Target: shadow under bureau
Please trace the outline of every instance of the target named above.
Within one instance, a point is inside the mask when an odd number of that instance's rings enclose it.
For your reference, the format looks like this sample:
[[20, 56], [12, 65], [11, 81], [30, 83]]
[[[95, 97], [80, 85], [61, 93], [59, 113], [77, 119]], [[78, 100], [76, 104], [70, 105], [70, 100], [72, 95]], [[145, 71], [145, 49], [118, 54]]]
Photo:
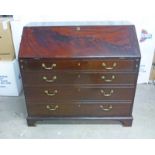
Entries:
[[56, 123], [66, 123], [70, 122], [79, 123], [102, 123], [106, 121], [120, 121], [125, 126], [132, 126], [132, 112], [136, 86], [140, 60], [140, 53], [137, 39], [135, 29], [133, 25], [114, 26], [66, 26], [24, 27], [20, 46], [19, 57], [20, 68], [21, 72], [28, 115], [27, 120], [28, 125], [31, 126], [35, 125], [36, 121], [52, 121]]

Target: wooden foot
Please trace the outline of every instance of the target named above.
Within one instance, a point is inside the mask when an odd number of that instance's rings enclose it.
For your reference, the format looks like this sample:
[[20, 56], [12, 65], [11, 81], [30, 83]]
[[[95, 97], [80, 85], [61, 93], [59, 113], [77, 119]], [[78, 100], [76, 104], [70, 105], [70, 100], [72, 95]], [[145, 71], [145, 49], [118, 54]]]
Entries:
[[78, 123], [77, 124], [81, 123], [90, 124], [88, 123], [94, 124], [103, 123], [103, 121], [120, 121], [124, 127], [128, 127], [132, 126], [133, 117], [131, 116], [129, 117], [94, 117], [96, 118], [90, 117], [85, 117], [87, 118], [83, 117], [27, 117], [27, 125], [33, 127], [35, 126], [37, 121], [51, 121], [51, 123], [58, 124], [62, 124], [67, 123], [67, 124], [69, 123], [74, 124]]
[[128, 120], [121, 120], [122, 125], [125, 127], [131, 127], [132, 125], [132, 121], [134, 120], [130, 119]]
[[35, 121], [30, 119], [27, 119], [27, 125], [30, 127], [34, 127], [35, 125]]

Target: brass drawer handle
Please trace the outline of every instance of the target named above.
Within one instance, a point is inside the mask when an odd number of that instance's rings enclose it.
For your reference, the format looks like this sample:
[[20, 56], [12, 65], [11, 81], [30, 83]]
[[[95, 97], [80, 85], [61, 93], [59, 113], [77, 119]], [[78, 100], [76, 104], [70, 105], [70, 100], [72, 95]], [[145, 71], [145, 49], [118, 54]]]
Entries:
[[111, 82], [115, 79], [115, 75], [113, 75], [112, 74], [111, 79], [106, 79], [106, 76], [102, 75], [104, 76], [100, 76], [102, 77], [100, 78], [106, 82]]
[[53, 96], [57, 94], [58, 92], [58, 90], [54, 90], [53, 93], [51, 93], [47, 90], [45, 90], [44, 93], [48, 96]]
[[52, 64], [51, 67], [47, 67], [44, 62], [43, 64], [42, 62], [42, 67], [47, 70], [52, 70], [55, 66], [56, 68], [56, 64]]
[[50, 83], [54, 82], [57, 78], [57, 76], [53, 76], [52, 79], [49, 80], [46, 76], [42, 76], [44, 77], [41, 79], [45, 80], [45, 81]]
[[58, 109], [60, 107], [57, 105], [54, 107], [51, 106], [53, 105], [47, 105], [46, 108], [47, 109], [51, 111], [54, 111]]
[[99, 91], [106, 97], [107, 97], [111, 96], [114, 92], [114, 90], [113, 89], [109, 91], [111, 92], [107, 93], [104, 93], [106, 92], [102, 89]]
[[112, 65], [112, 67], [107, 67], [106, 63], [103, 62], [102, 65], [105, 69], [110, 70], [114, 69], [117, 65], [117, 63], [115, 61]]
[[81, 66], [81, 63], [79, 62], [76, 64], [79, 66]]
[[100, 105], [100, 108], [104, 111], [108, 111], [112, 110], [113, 106], [111, 105], [110, 105], [106, 108], [102, 105]]

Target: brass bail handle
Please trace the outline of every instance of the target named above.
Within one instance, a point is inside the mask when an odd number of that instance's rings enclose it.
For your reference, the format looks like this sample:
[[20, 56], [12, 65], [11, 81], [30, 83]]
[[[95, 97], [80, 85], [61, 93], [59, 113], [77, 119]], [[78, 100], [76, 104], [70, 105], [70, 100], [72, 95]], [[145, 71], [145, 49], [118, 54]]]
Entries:
[[54, 111], [58, 109], [59, 107], [60, 106], [56, 105], [54, 107], [51, 105], [47, 105], [46, 108], [47, 109], [51, 111]]
[[114, 62], [111, 67], [107, 66], [105, 62], [103, 62], [102, 65], [105, 69], [110, 70], [114, 69], [117, 65], [117, 64], [118, 63]]
[[58, 90], [54, 90], [52, 93], [47, 90], [45, 90], [44, 93], [48, 96], [55, 96], [58, 92]]
[[100, 105], [100, 108], [104, 111], [108, 111], [112, 110], [113, 106], [112, 108], [112, 105], [109, 105], [107, 108], [102, 105]]
[[106, 79], [106, 76], [102, 75], [104, 76], [100, 76], [102, 77], [100, 78], [106, 82], [111, 82], [116, 78], [114, 74], [113, 76], [112, 74], [111, 79]]
[[42, 67], [47, 70], [51, 70], [55, 68], [56, 66], [56, 64], [52, 64], [51, 67], [47, 67], [45, 63], [42, 63]]
[[42, 79], [46, 81], [47, 82], [51, 83], [55, 81], [57, 78], [57, 76], [53, 76], [52, 79], [49, 79], [45, 76], [44, 75]]
[[99, 91], [106, 97], [107, 97], [111, 96], [114, 92], [114, 90], [112, 88], [109, 93], [107, 93], [102, 89]]

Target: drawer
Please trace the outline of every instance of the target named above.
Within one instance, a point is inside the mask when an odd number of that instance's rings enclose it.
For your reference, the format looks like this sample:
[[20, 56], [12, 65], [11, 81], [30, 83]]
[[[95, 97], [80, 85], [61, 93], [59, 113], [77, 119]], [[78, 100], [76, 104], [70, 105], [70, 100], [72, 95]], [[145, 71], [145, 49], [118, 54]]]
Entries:
[[36, 117], [43, 116], [49, 117], [52, 116], [61, 116], [59, 117], [66, 116], [71, 116], [88, 117], [86, 116], [92, 117], [96, 117], [101, 116], [99, 117], [106, 116], [128, 116], [131, 114], [132, 108], [132, 104], [119, 104], [113, 103], [115, 104], [37, 104], [39, 105], [32, 104], [28, 104], [27, 106], [28, 108], [28, 112], [29, 116], [38, 116]]
[[24, 85], [27, 86], [48, 86], [55, 85], [82, 84], [102, 84], [106, 85], [113, 84], [122, 84], [120, 85], [127, 84], [132, 84], [132, 85], [136, 83], [137, 75], [136, 73], [95, 73], [90, 73], [72, 72], [63, 72], [58, 71], [48, 72], [41, 72], [38, 71], [34, 72], [22, 72], [23, 82]]
[[59, 86], [54, 86], [50, 87], [25, 87], [25, 92], [26, 100], [30, 102], [33, 101], [40, 103], [46, 101], [50, 101], [61, 100], [59, 101], [68, 100], [66, 101], [75, 100], [103, 100], [107, 101], [118, 100], [125, 100], [132, 101], [134, 97], [135, 89], [136, 88], [124, 87], [119, 88], [111, 87], [98, 87], [96, 88], [92, 87], [88, 87], [70, 86], [61, 87]]
[[129, 59], [74, 59], [76, 60], [70, 59], [55, 60], [41, 59], [21, 59], [20, 62], [21, 69], [25, 71], [38, 70], [44, 71], [61, 70], [93, 70], [112, 71], [130, 71], [137, 70], [139, 66], [139, 59], [135, 60]]

